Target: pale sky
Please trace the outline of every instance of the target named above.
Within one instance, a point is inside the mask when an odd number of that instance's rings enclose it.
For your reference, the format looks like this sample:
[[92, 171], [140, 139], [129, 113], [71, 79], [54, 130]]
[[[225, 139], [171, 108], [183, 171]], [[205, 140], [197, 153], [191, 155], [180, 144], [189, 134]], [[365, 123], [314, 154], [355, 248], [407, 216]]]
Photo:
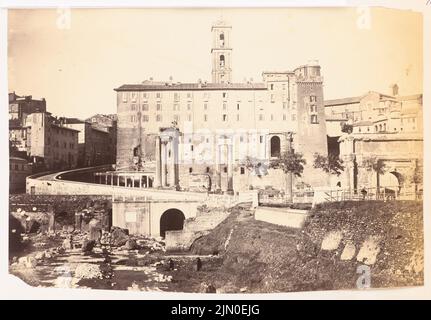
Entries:
[[233, 82], [242, 82], [244, 78], [253, 78], [255, 82], [261, 82], [261, 71], [280, 71], [291, 70], [314, 59], [319, 60], [324, 78], [324, 98], [330, 99], [361, 95], [369, 91], [390, 92], [389, 84], [398, 83], [401, 95], [422, 93], [422, 14], [391, 9], [371, 9], [371, 20], [367, 21], [356, 8], [276, 9], [72, 9], [69, 30], [57, 10], [10, 10], [8, 18], [9, 24], [9, 92], [14, 91], [20, 95], [32, 95], [36, 98], [46, 97], [48, 110], [55, 115], [85, 118], [97, 113], [116, 113], [116, 96], [113, 89], [125, 83], [139, 83], [151, 77], [155, 80], [167, 81], [171, 75], [174, 81], [195, 82], [200, 79], [211, 81], [211, 24], [222, 16], [232, 25], [233, 68]]

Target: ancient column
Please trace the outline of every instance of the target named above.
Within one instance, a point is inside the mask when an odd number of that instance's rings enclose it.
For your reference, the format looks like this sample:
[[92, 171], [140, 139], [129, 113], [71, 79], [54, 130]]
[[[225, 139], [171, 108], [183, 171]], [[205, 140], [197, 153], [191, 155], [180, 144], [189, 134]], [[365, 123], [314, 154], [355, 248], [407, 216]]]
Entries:
[[156, 159], [156, 171], [154, 181], [154, 187], [156, 188], [161, 186], [161, 149], [160, 138], [156, 136], [155, 161]]
[[170, 168], [169, 185], [173, 187], [176, 185], [175, 173], [176, 157], [175, 138], [172, 138], [169, 143], [170, 147]]
[[161, 183], [162, 187], [165, 187], [166, 185], [166, 168], [167, 152], [166, 143], [162, 142], [161, 145]]
[[221, 155], [220, 153], [221, 145], [218, 144], [218, 142], [216, 142], [216, 147], [215, 145], [216, 150], [215, 169], [215, 173], [216, 177], [215, 178], [216, 186], [216, 190], [221, 190], [221, 174], [220, 169]]
[[226, 145], [226, 149], [227, 155], [226, 153], [227, 165], [227, 192], [232, 193], [233, 193], [233, 149], [233, 145], [232, 144], [228, 144]]

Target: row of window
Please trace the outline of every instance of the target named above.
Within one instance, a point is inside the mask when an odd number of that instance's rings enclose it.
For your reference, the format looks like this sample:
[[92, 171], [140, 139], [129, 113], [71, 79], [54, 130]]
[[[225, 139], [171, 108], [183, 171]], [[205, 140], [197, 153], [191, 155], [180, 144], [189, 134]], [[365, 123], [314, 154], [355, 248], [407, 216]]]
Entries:
[[410, 118], [401, 118], [401, 124], [406, 123], [415, 123], [416, 119], [417, 118], [412, 117]]
[[[150, 120], [150, 116], [148, 115], [131, 115], [130, 120], [132, 122], [137, 122], [141, 119], [142, 122], [149, 122]], [[222, 114], [222, 119], [220, 119], [224, 122], [227, 122], [229, 118], [227, 114]], [[312, 115], [311, 118], [311, 123], [317, 123], [317, 115]], [[162, 121], [162, 115], [158, 114], [155, 117], [155, 121], [160, 122]], [[179, 122], [180, 120], [180, 115], [176, 114], [177, 115], [173, 115], [173, 120]], [[260, 121], [265, 121], [265, 115], [263, 114], [259, 114], [258, 119]], [[208, 114], [204, 114], [203, 117], [203, 121], [207, 122], [209, 119]], [[291, 114], [291, 121], [296, 121], [296, 114]], [[188, 113], [187, 117], [187, 121], [192, 121], [192, 115]], [[275, 118], [273, 114], [270, 115], [270, 120], [274, 122]], [[287, 115], [283, 114], [282, 118], [284, 122], [285, 121], [287, 120]], [[236, 116], [236, 121], [240, 121], [240, 116], [238, 113]]]
[[[240, 174], [243, 175], [245, 174], [245, 167], [240, 167]], [[228, 168], [226, 167], [227, 166], [223, 167], [223, 172], [226, 173], [228, 172]], [[206, 167], [206, 173], [210, 173], [210, 167]], [[189, 173], [193, 173], [193, 168], [191, 167], [189, 167]]]
[[[387, 123], [382, 123], [384, 124], [375, 125], [374, 128], [374, 132], [386, 132], [388, 130], [386, 124]], [[359, 133], [361, 133], [363, 128], [359, 127], [358, 130]], [[394, 126], [393, 131], [397, 132], [399, 130], [395, 127]], [[370, 127], [367, 127], [367, 132], [370, 132]], [[400, 130], [401, 132], [405, 130], [401, 126]], [[413, 125], [412, 130], [416, 130], [416, 129]]]
[[56, 127], [48, 127], [48, 132], [52, 132], [50, 131], [56, 132], [54, 133], [58, 135], [69, 136], [73, 136], [75, 132], [71, 130], [63, 129], [60, 128], [55, 126]]
[[23, 171], [25, 170], [25, 166], [24, 164], [18, 165], [20, 164], [10, 164], [10, 170], [21, 171], [19, 170]]
[[[70, 149], [74, 149], [74, 143], [70, 142], [69, 143], [69, 144], [66, 143], [68, 142], [63, 142], [62, 145], [63, 148], [67, 148], [67, 146], [69, 146]], [[53, 145], [53, 146], [58, 148], [59, 146], [60, 148], [60, 143], [59, 141], [55, 141]], [[47, 146], [51, 144], [51, 138], [49, 137], [47, 138], [47, 142], [46, 144]]]
[[[138, 92], [123, 92], [122, 95], [122, 101], [127, 102], [130, 98], [130, 101], [135, 102], [137, 102], [138, 98], [139, 97]], [[155, 96], [156, 99], [161, 99], [163, 96], [163, 92], [141, 92], [141, 99], [145, 100]], [[181, 93], [179, 92], [174, 92], [174, 99], [175, 101], [179, 101], [181, 97]], [[203, 92], [203, 98], [207, 100], [210, 96], [210, 92]], [[186, 95], [187, 99], [192, 99], [193, 97], [193, 93], [187, 91]], [[221, 95], [222, 98], [228, 98], [228, 92], [222, 92]]]
[[63, 161], [68, 161], [73, 162], [74, 160], [74, 156], [71, 154], [70, 153], [66, 155], [67, 154], [60, 154], [56, 152], [54, 152], [53, 155], [54, 160], [59, 160], [59, 159]]
[[[248, 143], [254, 141], [253, 137], [248, 136], [244, 136], [242, 135], [239, 138], [241, 143], [242, 142], [246, 142]], [[204, 138], [202, 135], [201, 139], [202, 143], [204, 141], [209, 144], [210, 140], [209, 138]], [[265, 136], [261, 135], [259, 137], [259, 143], [263, 143], [264, 141], [264, 137]], [[189, 138], [188, 141], [189, 144], [191, 144], [193, 139]], [[193, 151], [193, 145], [191, 145], [191, 151]]]
[[[131, 104], [130, 107], [131, 111], [149, 111], [149, 104], [145, 103], [141, 105], [137, 104]], [[173, 111], [180, 111], [180, 105], [178, 104], [174, 104], [173, 107]], [[156, 106], [156, 110], [158, 111], [162, 111], [162, 104], [157, 102]], [[310, 108], [311, 112], [317, 112], [317, 106], [315, 105], [311, 105]], [[224, 103], [223, 102], [222, 107], [223, 110], [227, 110], [228, 105], [226, 104], [228, 103]], [[204, 110], [208, 110], [208, 103], [203, 103], [203, 108]], [[287, 102], [283, 102], [283, 109], [287, 109]], [[240, 110], [240, 103], [236, 103], [236, 110]], [[191, 109], [191, 103], [187, 104], [187, 110], [190, 111]]]
[[[138, 92], [122, 92], [122, 101], [125, 102], [131, 101], [132, 102], [137, 102], [139, 97]], [[163, 97], [163, 92], [141, 92], [141, 100], [146, 100], [155, 95], [155, 98], [159, 100]], [[178, 92], [175, 92], [173, 97], [174, 101], [180, 101], [182, 95]], [[314, 95], [309, 95], [309, 102], [316, 102], [318, 98]], [[203, 92], [203, 99], [210, 99], [210, 92]], [[228, 99], [228, 92], [222, 92], [220, 96], [224, 99]], [[189, 91], [186, 95], [187, 99], [192, 100], [194, 95]], [[271, 101], [275, 101], [275, 95], [271, 93]], [[274, 91], [274, 84], [270, 84], [270, 89]], [[285, 90], [285, 87], [282, 88]]]

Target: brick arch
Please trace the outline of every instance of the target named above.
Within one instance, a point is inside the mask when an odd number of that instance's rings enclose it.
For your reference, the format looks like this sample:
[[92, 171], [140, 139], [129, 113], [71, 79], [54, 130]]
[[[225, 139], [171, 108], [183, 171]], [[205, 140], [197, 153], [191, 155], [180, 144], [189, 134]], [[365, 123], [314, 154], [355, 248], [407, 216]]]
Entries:
[[174, 208], [172, 208], [167, 210], [161, 215], [160, 220], [160, 235], [161, 237], [165, 237], [166, 231], [178, 230], [182, 230], [184, 225], [185, 216], [183, 212], [181, 210]]

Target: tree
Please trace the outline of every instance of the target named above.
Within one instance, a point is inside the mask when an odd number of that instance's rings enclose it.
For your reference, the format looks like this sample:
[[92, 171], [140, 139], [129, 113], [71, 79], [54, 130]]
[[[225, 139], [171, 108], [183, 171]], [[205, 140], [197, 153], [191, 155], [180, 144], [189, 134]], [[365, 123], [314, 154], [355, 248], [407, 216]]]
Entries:
[[329, 154], [327, 157], [322, 155], [318, 153], [314, 153], [314, 160], [313, 167], [321, 169], [325, 172], [330, 174], [334, 174], [338, 176], [339, 176], [344, 169], [343, 162], [337, 155]]
[[353, 131], [353, 127], [352, 125], [347, 123], [343, 123], [341, 126], [341, 131], [345, 133], [351, 134]]
[[419, 185], [423, 184], [423, 168], [419, 166], [419, 164], [417, 160], [413, 176], [412, 179], [413, 184], [414, 182], [415, 188], [415, 194], [418, 195], [418, 189]]
[[376, 191], [376, 195], [379, 196], [380, 192], [380, 175], [385, 173], [385, 165], [383, 161], [373, 156], [371, 157], [363, 160], [363, 166], [369, 171], [374, 171], [376, 174], [376, 187], [377, 187]]
[[256, 175], [260, 177], [262, 176], [262, 170], [263, 168], [262, 161], [256, 158], [250, 156], [246, 156], [241, 163], [241, 165], [251, 172], [255, 172]]
[[250, 185], [250, 173], [254, 172], [259, 178], [266, 173], [265, 167], [262, 163], [262, 161], [254, 157], [248, 156], [247, 156], [241, 161], [240, 166], [241, 166], [245, 167], [249, 172], [248, 176], [247, 177], [249, 187]]
[[286, 175], [286, 190], [287, 200], [292, 203], [293, 197], [293, 179], [292, 175], [299, 177], [302, 175], [306, 161], [301, 153], [297, 153], [292, 151], [288, 151], [281, 154], [279, 158], [270, 161], [270, 168], [281, 169]]

